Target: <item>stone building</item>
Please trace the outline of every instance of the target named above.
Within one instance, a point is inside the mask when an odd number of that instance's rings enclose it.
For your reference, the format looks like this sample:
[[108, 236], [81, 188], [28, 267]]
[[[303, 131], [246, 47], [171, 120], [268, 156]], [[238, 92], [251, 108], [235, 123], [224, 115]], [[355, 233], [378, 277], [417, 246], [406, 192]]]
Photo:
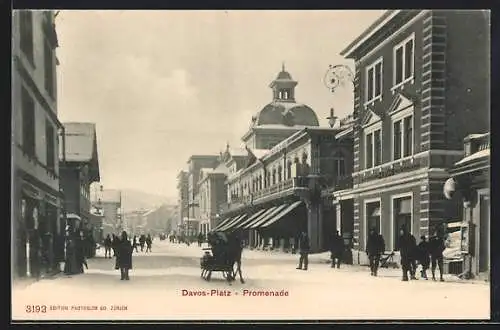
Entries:
[[353, 188], [333, 193], [335, 200], [352, 200], [354, 208], [353, 218], [343, 216], [342, 221], [353, 222], [355, 245], [355, 250], [364, 251], [368, 229], [374, 226], [385, 238], [387, 250], [398, 249], [398, 230], [404, 223], [416, 237], [429, 234], [433, 227], [461, 217], [459, 202], [445, 200], [441, 189], [448, 176], [446, 170], [463, 157], [462, 140], [468, 134], [487, 130], [489, 125], [489, 20], [485, 11], [403, 10], [389, 10], [341, 52], [346, 58], [355, 60], [355, 124], [353, 128], [354, 150]]
[[176, 221], [175, 230], [177, 233], [181, 228], [183, 220], [188, 218], [189, 209], [188, 205], [189, 201], [188, 199], [189, 195], [189, 190], [188, 175], [187, 171], [180, 171], [177, 176], [177, 189], [178, 193], [177, 196], [177, 215], [178, 217]]
[[97, 203], [102, 211], [103, 217], [103, 236], [105, 237], [109, 234], [115, 234], [119, 235], [124, 227], [122, 221], [122, 195], [120, 190], [108, 189], [103, 189], [98, 192], [97, 199]]
[[42, 272], [58, 270], [57, 262], [64, 258], [64, 221], [61, 216], [62, 212], [62, 195], [59, 189], [59, 138], [64, 129], [57, 116], [56, 51], [58, 44], [53, 11], [14, 10], [12, 18], [12, 140], [11, 146], [12, 164], [11, 226], [12, 234], [12, 255], [14, 275], [23, 277], [27, 275], [38, 276]]

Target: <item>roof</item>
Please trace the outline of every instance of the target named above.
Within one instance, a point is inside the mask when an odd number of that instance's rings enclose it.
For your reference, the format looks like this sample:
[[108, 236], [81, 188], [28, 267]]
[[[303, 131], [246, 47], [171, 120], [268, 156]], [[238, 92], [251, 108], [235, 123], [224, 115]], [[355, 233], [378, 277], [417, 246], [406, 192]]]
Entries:
[[490, 149], [488, 148], [474, 153], [460, 160], [459, 162], [455, 163], [455, 166], [461, 165], [472, 161], [487, 157], [490, 157]]
[[252, 154], [255, 155], [256, 158], [261, 159], [268, 154], [271, 150], [269, 149], [249, 149]]
[[387, 10], [355, 39], [343, 50], [341, 51], [340, 55], [349, 58], [354, 51], [362, 44], [371, 37], [383, 26], [398, 14], [402, 11], [400, 10]]
[[101, 202], [106, 203], [106, 202], [111, 203], [120, 203], [121, 199], [121, 192], [120, 190], [106, 189], [104, 190], [99, 192]]
[[280, 71], [277, 76], [276, 79], [277, 80], [293, 80], [290, 73], [286, 71]]
[[298, 125], [309, 126], [319, 126], [319, 122], [316, 114], [312, 108], [304, 104], [292, 102], [277, 102], [273, 101], [262, 108], [256, 115], [252, 117], [252, 126], [273, 125], [279, 125], [283, 127], [293, 127]]
[[232, 157], [244, 157], [248, 156], [248, 153], [246, 149], [242, 148], [230, 148], [229, 147], [228, 152]]
[[78, 123], [64, 123], [65, 133], [65, 155], [66, 161], [73, 162], [90, 162], [96, 153], [96, 131], [94, 123]]

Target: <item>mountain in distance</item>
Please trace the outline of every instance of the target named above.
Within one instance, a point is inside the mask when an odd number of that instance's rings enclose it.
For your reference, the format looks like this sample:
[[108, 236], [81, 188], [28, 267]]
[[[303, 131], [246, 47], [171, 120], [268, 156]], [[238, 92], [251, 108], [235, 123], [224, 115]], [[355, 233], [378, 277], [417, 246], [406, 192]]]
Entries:
[[122, 189], [122, 207], [124, 212], [125, 212], [143, 209], [146, 210], [151, 210], [159, 207], [163, 205], [175, 205], [176, 201], [172, 198], [169, 198], [165, 196], [144, 192], [139, 190], [127, 189]]

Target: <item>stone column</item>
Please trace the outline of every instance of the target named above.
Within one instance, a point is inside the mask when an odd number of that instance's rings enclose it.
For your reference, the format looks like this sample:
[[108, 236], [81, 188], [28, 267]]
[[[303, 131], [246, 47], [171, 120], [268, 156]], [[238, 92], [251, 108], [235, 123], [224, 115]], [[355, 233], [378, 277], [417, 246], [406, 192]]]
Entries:
[[308, 236], [309, 234], [311, 252], [314, 253], [318, 252], [321, 248], [322, 239], [321, 234], [321, 211], [319, 205], [315, 203], [307, 202], [308, 215], [308, 219], [307, 223], [308, 227]]

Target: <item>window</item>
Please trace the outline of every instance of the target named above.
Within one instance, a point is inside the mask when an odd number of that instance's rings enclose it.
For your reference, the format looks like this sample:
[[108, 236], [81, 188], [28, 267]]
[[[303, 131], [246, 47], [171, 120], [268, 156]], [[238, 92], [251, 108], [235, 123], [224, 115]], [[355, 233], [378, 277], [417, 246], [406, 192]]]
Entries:
[[33, 20], [32, 11], [28, 10], [21, 10], [19, 16], [20, 22], [20, 49], [24, 54], [31, 64], [34, 64], [34, 52], [33, 29]]
[[22, 144], [24, 151], [30, 156], [35, 156], [35, 105], [33, 100], [26, 89], [23, 87], [21, 92], [22, 106], [22, 122], [23, 120]]
[[381, 135], [381, 129], [374, 131], [374, 162], [373, 160], [374, 166], [376, 166], [380, 165], [382, 160], [381, 157], [382, 148]]
[[287, 178], [290, 179], [292, 175], [292, 165], [291, 161], [288, 161], [287, 164]]
[[405, 157], [411, 155], [413, 152], [413, 127], [412, 120], [413, 116], [409, 116], [409, 117], [404, 118], [404, 155]]
[[397, 86], [413, 78], [414, 72], [414, 34], [412, 36], [405, 40], [394, 48], [394, 85]]
[[382, 69], [382, 59], [380, 59], [372, 65], [367, 68], [366, 88], [367, 92], [366, 98], [366, 102], [370, 102], [376, 99], [381, 97], [382, 93], [382, 78], [383, 74]]
[[401, 158], [401, 141], [402, 137], [401, 130], [401, 120], [399, 120], [393, 123], [393, 159], [396, 160]]
[[334, 162], [335, 164], [335, 173], [336, 177], [341, 177], [345, 175], [346, 174], [345, 165], [345, 161], [342, 155], [337, 155], [335, 158]]
[[[365, 237], [368, 238], [369, 233], [372, 228], [378, 233], [382, 234], [381, 229], [382, 231], [381, 224], [381, 205], [380, 201], [374, 201], [372, 202], [367, 202], [365, 205], [365, 212], [364, 216], [365, 220]], [[366, 240], [365, 245], [366, 247]]]
[[55, 138], [54, 129], [50, 122], [46, 120], [46, 132], [45, 136], [46, 140], [46, 155], [47, 159], [46, 164], [49, 169], [54, 170], [55, 168]]
[[401, 119], [399, 119], [393, 123], [393, 160], [395, 160], [412, 155], [413, 153], [413, 116], [409, 115]]
[[[381, 141], [381, 128], [377, 128], [375, 129], [371, 128], [369, 132], [366, 132], [365, 153], [365, 168], [368, 169], [380, 165], [382, 160], [381, 157], [382, 148]], [[375, 125], [379, 127], [379, 125]]]
[[366, 162], [366, 168], [370, 168], [373, 167], [373, 133], [370, 133], [366, 135], [366, 144], [365, 142], [366, 151], [365, 155], [366, 159], [365, 164]]
[[45, 88], [47, 91], [50, 97], [54, 98], [54, 74], [55, 68], [54, 70], [53, 55], [53, 51], [51, 47], [47, 41], [45, 41], [44, 44], [44, 76]]

